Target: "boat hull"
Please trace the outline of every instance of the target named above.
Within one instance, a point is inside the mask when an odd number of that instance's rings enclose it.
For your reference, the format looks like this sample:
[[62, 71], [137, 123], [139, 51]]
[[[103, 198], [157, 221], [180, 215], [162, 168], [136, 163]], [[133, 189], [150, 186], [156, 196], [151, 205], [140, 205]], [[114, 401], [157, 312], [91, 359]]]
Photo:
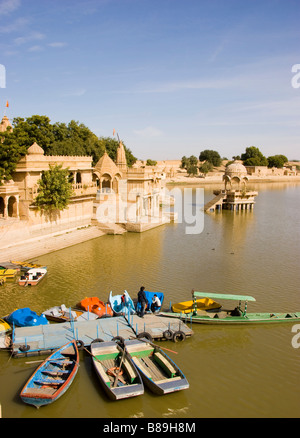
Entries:
[[79, 356], [76, 341], [73, 340], [54, 352], [40, 365], [27, 382], [21, 392], [20, 396], [23, 402], [34, 406], [38, 408], [45, 405], [52, 403], [62, 396], [68, 389], [72, 383], [77, 373], [79, 365]]
[[113, 316], [113, 311], [110, 304], [104, 302], [100, 300], [96, 297], [86, 297], [85, 299], [81, 300], [78, 306], [88, 312], [96, 314], [99, 318], [105, 317], [109, 317]]
[[25, 274], [20, 277], [19, 281], [19, 285], [22, 286], [34, 286], [41, 282], [44, 277], [45, 277], [47, 273], [47, 269], [45, 268], [33, 268], [28, 270]]
[[246, 325], [251, 324], [279, 323], [295, 322], [300, 320], [300, 312], [294, 313], [247, 313], [246, 316], [224, 316], [220, 314], [216, 313], [212, 313], [208, 315], [200, 315], [186, 314], [167, 312], [163, 312], [159, 315], [168, 317], [179, 318], [190, 322], [202, 324], [217, 325], [238, 325], [242, 324]]

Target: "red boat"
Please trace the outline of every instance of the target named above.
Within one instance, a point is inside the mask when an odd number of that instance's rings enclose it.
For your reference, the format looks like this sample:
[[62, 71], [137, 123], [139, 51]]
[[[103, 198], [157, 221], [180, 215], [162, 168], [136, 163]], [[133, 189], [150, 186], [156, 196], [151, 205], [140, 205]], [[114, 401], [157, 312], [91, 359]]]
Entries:
[[113, 316], [113, 312], [110, 305], [100, 300], [96, 297], [86, 297], [86, 298], [80, 301], [78, 305], [80, 307], [85, 310], [96, 314], [100, 317], [108, 317]]

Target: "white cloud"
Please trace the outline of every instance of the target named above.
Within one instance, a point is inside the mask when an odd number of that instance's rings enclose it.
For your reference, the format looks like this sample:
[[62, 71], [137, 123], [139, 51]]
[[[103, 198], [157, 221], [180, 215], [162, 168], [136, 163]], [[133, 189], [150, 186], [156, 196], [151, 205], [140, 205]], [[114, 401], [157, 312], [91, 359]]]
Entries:
[[83, 96], [86, 92], [87, 90], [84, 88], [79, 88], [79, 89], [71, 91], [67, 93], [63, 94], [63, 97], [78, 97]]
[[0, 3], [0, 16], [3, 15], [7, 15], [13, 12], [17, 9], [18, 9], [21, 4], [21, 1], [19, 0], [2, 0]]
[[26, 43], [29, 42], [37, 40], [41, 40], [45, 38], [45, 35], [39, 32], [33, 32], [23, 37], [21, 37], [15, 38], [14, 41], [16, 45], [21, 45]]
[[30, 52], [35, 52], [42, 51], [43, 49], [43, 47], [39, 45], [35, 45], [31, 47], [27, 50]]

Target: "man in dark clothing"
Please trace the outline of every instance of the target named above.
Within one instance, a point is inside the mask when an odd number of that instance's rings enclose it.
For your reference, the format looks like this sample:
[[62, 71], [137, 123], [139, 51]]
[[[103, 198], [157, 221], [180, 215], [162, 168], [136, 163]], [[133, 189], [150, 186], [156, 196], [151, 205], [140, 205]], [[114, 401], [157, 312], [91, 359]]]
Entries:
[[138, 303], [140, 303], [141, 309], [139, 316], [143, 318], [144, 315], [147, 302], [146, 296], [144, 291], [145, 289], [146, 288], [142, 286], [140, 289], [140, 291], [138, 293]]

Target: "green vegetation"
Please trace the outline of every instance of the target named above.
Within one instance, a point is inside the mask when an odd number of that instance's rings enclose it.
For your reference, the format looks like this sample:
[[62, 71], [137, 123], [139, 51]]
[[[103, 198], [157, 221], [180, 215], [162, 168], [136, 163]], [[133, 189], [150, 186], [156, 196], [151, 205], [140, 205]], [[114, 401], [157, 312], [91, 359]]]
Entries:
[[274, 167], [278, 168], [282, 168], [288, 161], [287, 157], [283, 155], [276, 155], [268, 157], [268, 167], [270, 168]]
[[200, 161], [205, 161], [211, 163], [214, 167], [218, 167], [221, 165], [222, 161], [221, 157], [217, 151], [211, 150], [206, 149], [200, 153], [199, 158]]
[[50, 166], [49, 170], [42, 172], [41, 178], [38, 182], [38, 194], [34, 202], [38, 209], [42, 211], [49, 212], [56, 210], [61, 210], [65, 209], [68, 205], [71, 197], [73, 193], [72, 187], [72, 183], [70, 182], [69, 171], [68, 169], [63, 169], [61, 165], [53, 165], [55, 166]]
[[[2, 143], [0, 154], [0, 181], [10, 179], [18, 161], [25, 155], [28, 148], [35, 142], [39, 144], [43, 149], [46, 155], [85, 156], [92, 156], [94, 166], [106, 150], [109, 156], [116, 161], [116, 155], [119, 142], [113, 138], [107, 137], [102, 137], [98, 138], [90, 129], [83, 124], [72, 120], [68, 124], [62, 123], [58, 123], [51, 124], [50, 119], [46, 116], [34, 115], [26, 119], [18, 117], [13, 120], [13, 131], [10, 130], [0, 134], [0, 140]], [[131, 166], [136, 160], [131, 151], [124, 145], [128, 166]]]
[[146, 166], [156, 166], [157, 162], [157, 161], [149, 159], [147, 159], [146, 164]]
[[193, 155], [188, 158], [185, 156], [183, 156], [181, 162], [181, 166], [179, 167], [186, 169], [189, 176], [192, 175], [196, 175], [198, 171], [197, 167], [198, 161], [196, 156]]
[[267, 158], [263, 155], [257, 147], [251, 146], [252, 147], [247, 147], [245, 153], [241, 155], [241, 161], [242, 159], [244, 165], [249, 166], [267, 166], [268, 162]]

